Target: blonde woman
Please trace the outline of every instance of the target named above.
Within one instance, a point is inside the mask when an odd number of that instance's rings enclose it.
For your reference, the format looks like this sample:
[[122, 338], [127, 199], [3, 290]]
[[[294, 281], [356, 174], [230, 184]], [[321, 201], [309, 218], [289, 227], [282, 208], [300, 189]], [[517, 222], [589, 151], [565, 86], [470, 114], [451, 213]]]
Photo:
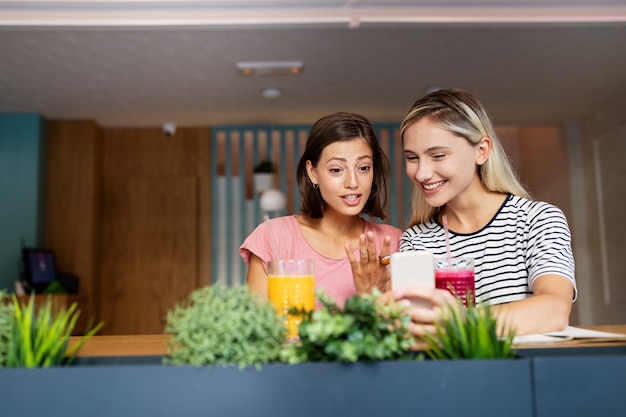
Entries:
[[[470, 257], [475, 259], [475, 289], [477, 302], [492, 306], [502, 330], [513, 326], [519, 335], [563, 330], [568, 324], [572, 303], [576, 297], [576, 285], [570, 233], [566, 218], [560, 209], [545, 202], [533, 201], [518, 180], [497, 137], [491, 121], [479, 100], [468, 92], [458, 89], [447, 89], [432, 93], [416, 101], [401, 122], [401, 131], [407, 175], [415, 186], [412, 202], [411, 226], [403, 233], [399, 251], [422, 250], [430, 251], [436, 257], [447, 256], [442, 216], [446, 214], [449, 227], [451, 255], [455, 257]], [[447, 290], [414, 289], [386, 294], [387, 299], [401, 300], [419, 298], [431, 300], [434, 309], [412, 309], [413, 332], [419, 336], [432, 331], [442, 309], [452, 298]]]

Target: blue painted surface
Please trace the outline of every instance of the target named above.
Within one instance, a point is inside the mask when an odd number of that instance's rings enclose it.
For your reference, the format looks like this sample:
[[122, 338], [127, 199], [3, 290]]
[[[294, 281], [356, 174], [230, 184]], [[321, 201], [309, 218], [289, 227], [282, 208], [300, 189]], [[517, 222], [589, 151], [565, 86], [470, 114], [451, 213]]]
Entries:
[[28, 246], [40, 245], [42, 241], [44, 205], [44, 179], [43, 181], [45, 155], [44, 122], [40, 116], [33, 114], [0, 114], [0, 289], [12, 290], [14, 281], [19, 279], [21, 251], [22, 242]]
[[582, 416], [623, 417], [626, 413], [626, 408], [623, 402], [626, 391], [626, 355], [587, 355], [575, 356], [569, 355], [565, 357], [539, 357], [534, 360], [534, 379], [536, 394], [536, 417], [566, 416], [571, 417]]
[[1, 410], [7, 415], [76, 416], [80, 415], [109, 416], [303, 416], [386, 416], [421, 415], [454, 416], [467, 415], [521, 417], [532, 417], [532, 401], [530, 360], [518, 360], [395, 362], [345, 364], [333, 363], [308, 363], [297, 365], [277, 364], [263, 365], [259, 372], [254, 368], [220, 367], [202, 368], [150, 365], [126, 365], [74, 367], [27, 370], [21, 369], [0, 369], [0, 384], [6, 388]]
[[73, 415], [124, 416], [148, 415], [153, 416], [230, 416], [264, 415], [281, 416], [372, 415], [376, 416], [401, 415], [542, 417], [547, 416], [624, 416], [623, 395], [626, 390], [626, 356], [612, 347], [573, 349], [574, 355], [563, 349], [534, 349], [513, 360], [468, 360], [355, 363], [307, 363], [298, 365], [264, 364], [258, 372], [253, 366], [240, 371], [237, 367], [194, 368], [189, 366], [165, 366], [160, 364], [160, 357], [80, 358], [75, 366], [42, 369], [0, 369], [2, 412], [8, 415], [44, 415], [52, 417]]

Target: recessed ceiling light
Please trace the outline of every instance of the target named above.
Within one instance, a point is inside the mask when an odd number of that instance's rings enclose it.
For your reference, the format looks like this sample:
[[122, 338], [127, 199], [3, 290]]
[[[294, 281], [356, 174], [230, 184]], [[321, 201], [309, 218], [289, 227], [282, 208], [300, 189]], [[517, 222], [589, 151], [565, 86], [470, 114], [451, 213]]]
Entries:
[[261, 94], [263, 98], [270, 99], [274, 99], [279, 97], [282, 95], [282, 91], [278, 88], [272, 87], [268, 87], [270, 88], [265, 88], [261, 90]]
[[250, 62], [238, 62], [236, 65], [239, 72], [244, 75], [296, 75], [302, 72], [303, 68], [303, 61], [252, 61]]

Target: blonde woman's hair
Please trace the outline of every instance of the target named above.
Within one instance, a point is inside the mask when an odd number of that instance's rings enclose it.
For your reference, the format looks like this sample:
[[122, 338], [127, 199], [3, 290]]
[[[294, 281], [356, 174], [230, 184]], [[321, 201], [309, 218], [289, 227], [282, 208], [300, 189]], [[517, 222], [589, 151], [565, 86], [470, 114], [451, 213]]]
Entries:
[[[478, 144], [483, 137], [490, 137], [492, 144], [492, 150], [486, 162], [478, 168], [478, 175], [483, 186], [486, 190], [504, 193], [509, 193], [526, 198], [532, 198], [520, 182], [508, 159], [496, 134], [492, 123], [481, 103], [475, 96], [468, 92], [460, 89], [445, 89], [431, 93], [416, 101], [404, 117], [400, 126], [402, 140], [404, 144], [404, 134], [407, 128], [422, 118], [427, 117], [438, 126], [466, 139], [472, 145]], [[409, 226], [429, 221], [439, 212], [440, 208], [430, 206], [426, 201], [421, 191], [415, 187], [412, 192], [412, 213]]]

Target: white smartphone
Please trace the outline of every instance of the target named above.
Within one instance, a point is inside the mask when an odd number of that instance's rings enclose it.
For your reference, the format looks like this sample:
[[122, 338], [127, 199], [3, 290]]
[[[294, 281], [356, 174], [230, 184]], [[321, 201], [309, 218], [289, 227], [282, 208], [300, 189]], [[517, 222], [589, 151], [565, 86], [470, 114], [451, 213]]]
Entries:
[[[435, 288], [435, 268], [433, 255], [427, 251], [409, 251], [393, 253], [390, 260], [391, 284], [392, 290], [403, 289], [412, 287], [431, 288]], [[411, 300], [412, 304], [423, 307], [432, 308], [432, 303], [419, 300]]]

